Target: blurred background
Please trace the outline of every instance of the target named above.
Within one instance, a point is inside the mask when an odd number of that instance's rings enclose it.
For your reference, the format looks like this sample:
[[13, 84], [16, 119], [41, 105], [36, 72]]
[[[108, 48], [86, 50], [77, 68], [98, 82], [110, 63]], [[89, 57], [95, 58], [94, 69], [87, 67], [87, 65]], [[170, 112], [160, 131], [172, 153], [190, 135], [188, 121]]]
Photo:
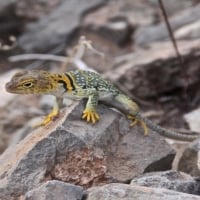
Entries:
[[[171, 0], [163, 1], [180, 54], [181, 60], [177, 56], [168, 32], [158, 0], [115, 0], [111, 1], [101, 0], [0, 0], [0, 41], [1, 45], [0, 56], [0, 151], [1, 154], [8, 146], [24, 137], [29, 132], [24, 128], [33, 118], [46, 114], [53, 102], [44, 97], [32, 95], [25, 96], [8, 94], [4, 89], [5, 83], [9, 81], [13, 74], [20, 70], [27, 69], [39, 69], [59, 72], [63, 71], [63, 63], [53, 60], [39, 59], [41, 54], [62, 56], [64, 58], [69, 55], [74, 46], [78, 43], [80, 36], [85, 36], [87, 40], [91, 40], [93, 48], [105, 54], [104, 58], [90, 50], [85, 51], [82, 60], [89, 69], [93, 69], [112, 82], [140, 105], [142, 111], [145, 115], [161, 125], [183, 130], [190, 128], [191, 131], [198, 131], [200, 114], [198, 108], [200, 100], [199, 88], [200, 78], [200, 0]], [[65, 71], [78, 68], [73, 62], [65, 66]], [[23, 59], [25, 54], [34, 54], [39, 54], [35, 58]]]

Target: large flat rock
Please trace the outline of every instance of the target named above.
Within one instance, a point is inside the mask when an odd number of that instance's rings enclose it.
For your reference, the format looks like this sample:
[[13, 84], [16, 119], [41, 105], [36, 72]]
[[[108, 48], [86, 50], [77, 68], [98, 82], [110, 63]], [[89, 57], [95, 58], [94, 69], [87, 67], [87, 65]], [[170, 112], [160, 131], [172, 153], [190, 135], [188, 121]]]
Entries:
[[180, 200], [184, 199], [191, 200], [199, 200], [200, 198], [199, 196], [191, 195], [187, 194], [159, 188], [150, 188], [142, 186], [135, 185], [131, 185], [133, 186], [123, 184], [113, 183], [114, 184], [110, 184], [100, 187], [92, 188], [88, 191], [88, 195], [87, 200], [138, 200], [145, 200], [149, 199], [154, 200]]
[[[58, 119], [45, 127], [39, 128], [32, 132], [17, 144], [7, 149], [0, 158], [0, 199], [13, 199], [37, 187], [43, 182], [56, 179], [74, 184], [78, 184], [86, 187], [114, 181], [124, 181], [129, 180], [132, 176], [140, 174], [144, 172], [147, 167], [153, 163], [157, 163], [170, 154], [172, 150], [162, 137], [150, 131], [149, 136], [145, 137], [142, 129], [138, 127], [130, 128], [127, 120], [121, 114], [114, 111], [103, 105], [99, 105], [98, 110], [100, 117], [100, 121], [95, 125], [88, 124], [80, 119], [84, 105], [83, 101], [79, 103], [75, 102], [72, 106], [64, 110]], [[167, 168], [165, 163], [163, 167], [160, 161], [160, 169]]]
[[66, 0], [68, 1], [63, 1], [60, 5], [49, 14], [37, 22], [28, 25], [26, 31], [19, 37], [18, 42], [19, 47], [27, 52], [43, 52], [51, 50], [65, 44], [69, 40], [69, 36], [77, 29], [80, 24], [80, 19], [82, 15], [86, 12], [101, 5], [106, 2], [103, 0], [92, 0], [94, 1], [86, 0]]

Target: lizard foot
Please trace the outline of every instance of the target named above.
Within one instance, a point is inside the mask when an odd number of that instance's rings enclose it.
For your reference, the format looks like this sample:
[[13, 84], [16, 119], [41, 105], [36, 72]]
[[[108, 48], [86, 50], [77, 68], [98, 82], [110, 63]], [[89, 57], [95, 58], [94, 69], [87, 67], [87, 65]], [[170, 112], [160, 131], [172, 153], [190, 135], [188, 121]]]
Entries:
[[138, 123], [143, 127], [144, 131], [144, 135], [148, 135], [148, 129], [145, 123], [146, 122], [144, 122], [136, 117], [130, 115], [126, 116], [129, 117], [127, 118], [133, 121], [131, 122], [130, 126], [134, 126], [138, 124]]
[[94, 124], [99, 120], [99, 116], [96, 111], [87, 109], [86, 108], [83, 112], [82, 117], [82, 119], [84, 119], [88, 122], [92, 122]]
[[57, 112], [59, 111], [54, 110], [44, 118], [43, 121], [42, 121], [37, 124], [33, 125], [33, 128], [36, 128], [40, 126], [44, 126], [51, 122], [51, 121], [57, 117], [59, 113]]

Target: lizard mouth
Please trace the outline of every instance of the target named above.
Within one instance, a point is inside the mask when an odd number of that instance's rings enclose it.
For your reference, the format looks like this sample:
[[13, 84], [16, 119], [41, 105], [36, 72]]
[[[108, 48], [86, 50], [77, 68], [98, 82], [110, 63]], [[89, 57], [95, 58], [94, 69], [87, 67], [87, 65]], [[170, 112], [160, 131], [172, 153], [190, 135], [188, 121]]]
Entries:
[[7, 92], [11, 93], [20, 94], [21, 93], [22, 95], [23, 91], [21, 91], [14, 86], [13, 85], [11, 82], [7, 82], [9, 83], [6, 83], [5, 88]]
[[12, 92], [12, 85], [9, 81], [8, 83], [6, 83], [5, 87], [7, 92]]

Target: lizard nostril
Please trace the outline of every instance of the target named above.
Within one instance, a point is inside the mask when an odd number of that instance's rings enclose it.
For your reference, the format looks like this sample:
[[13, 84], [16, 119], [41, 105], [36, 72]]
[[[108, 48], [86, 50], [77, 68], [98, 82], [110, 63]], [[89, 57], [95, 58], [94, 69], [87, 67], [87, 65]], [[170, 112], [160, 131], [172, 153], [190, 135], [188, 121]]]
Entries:
[[7, 84], [6, 82], [5, 88], [8, 89], [9, 88], [10, 82], [8, 82]]
[[6, 90], [6, 91], [10, 91], [12, 89], [12, 85], [9, 81], [8, 84], [7, 82], [5, 86]]

